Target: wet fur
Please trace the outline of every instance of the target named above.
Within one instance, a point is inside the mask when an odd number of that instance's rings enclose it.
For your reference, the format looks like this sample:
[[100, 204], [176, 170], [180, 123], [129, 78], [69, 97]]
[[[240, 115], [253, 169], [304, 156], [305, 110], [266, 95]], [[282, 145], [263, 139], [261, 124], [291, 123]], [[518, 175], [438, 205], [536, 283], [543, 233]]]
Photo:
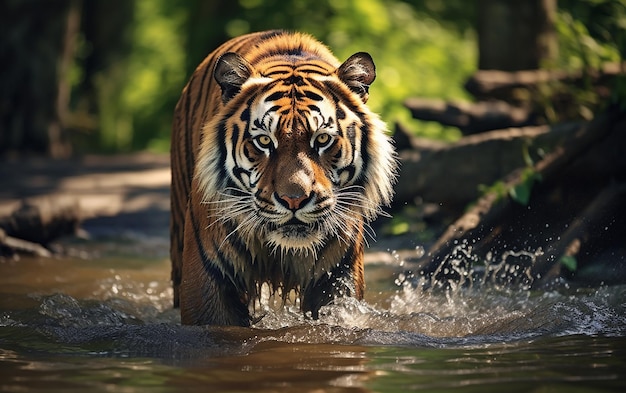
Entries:
[[363, 253], [368, 224], [380, 211], [380, 206], [390, 203], [396, 166], [395, 156], [383, 122], [366, 107], [369, 84], [374, 80], [375, 72], [369, 55], [359, 52], [341, 65], [324, 45], [306, 35], [276, 31], [246, 35], [229, 41], [208, 56], [194, 72], [176, 107], [172, 136], [171, 241], [172, 274], [175, 306], [180, 307], [182, 324], [250, 325], [250, 307], [257, 298], [264, 283], [284, 294], [296, 291], [302, 310], [316, 317], [320, 308], [338, 296], [364, 296]]

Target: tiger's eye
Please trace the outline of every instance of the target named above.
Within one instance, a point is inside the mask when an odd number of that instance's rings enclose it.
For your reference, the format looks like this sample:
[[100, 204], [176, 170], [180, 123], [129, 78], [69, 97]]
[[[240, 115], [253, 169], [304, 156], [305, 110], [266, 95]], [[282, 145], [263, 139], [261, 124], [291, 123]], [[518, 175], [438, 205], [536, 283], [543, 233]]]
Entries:
[[323, 147], [329, 143], [331, 139], [330, 135], [325, 133], [321, 133], [323, 134], [319, 134], [316, 138], [316, 142], [318, 146], [319, 147]]
[[256, 140], [261, 148], [267, 148], [271, 146], [272, 142], [271, 138], [269, 136], [265, 135], [261, 135], [256, 138]]

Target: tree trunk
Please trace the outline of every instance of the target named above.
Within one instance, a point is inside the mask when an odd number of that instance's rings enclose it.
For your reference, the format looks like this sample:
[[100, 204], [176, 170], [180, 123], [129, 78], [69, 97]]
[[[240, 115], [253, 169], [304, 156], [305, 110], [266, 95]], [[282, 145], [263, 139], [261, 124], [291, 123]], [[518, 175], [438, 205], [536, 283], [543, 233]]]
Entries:
[[97, 149], [111, 149], [128, 143], [132, 136], [127, 127], [118, 127], [119, 123], [125, 123], [126, 119], [119, 115], [120, 97], [128, 81], [129, 56], [133, 48], [136, 1], [120, 0], [88, 0], [83, 3], [80, 27], [85, 49], [79, 59], [82, 72], [81, 81], [74, 88], [73, 116], [69, 125], [74, 132], [72, 141], [78, 150], [87, 151]]
[[500, 0], [481, 0], [478, 4], [479, 69], [485, 70], [490, 69], [509, 71], [532, 69], [538, 69], [544, 61], [555, 59], [558, 51], [556, 31], [554, 27], [557, 5], [556, 0], [526, 0], [522, 1]]
[[84, 109], [94, 114], [98, 113], [97, 99], [98, 94], [96, 85], [98, 75], [107, 80], [111, 81], [110, 69], [117, 63], [124, 60], [130, 53], [132, 46], [132, 32], [131, 28], [134, 17], [135, 2], [124, 0], [90, 0], [85, 2], [82, 11], [82, 21], [81, 28], [85, 41], [89, 43], [91, 50], [87, 53], [82, 62], [84, 77], [79, 87], [81, 97], [85, 97]]
[[215, 0], [211, 1], [199, 0], [193, 0], [188, 8], [189, 9], [187, 37], [187, 72], [189, 76], [208, 54], [230, 38], [227, 32], [227, 24], [231, 23], [241, 16], [241, 7], [238, 2], [229, 0]]
[[65, 124], [69, 99], [68, 71], [73, 57], [73, 47], [78, 29], [78, 0], [59, 0], [42, 2], [34, 0], [2, 1], [0, 8], [0, 61], [3, 65], [3, 70], [0, 74], [0, 155], [32, 153], [59, 157], [68, 156], [71, 152], [70, 145], [65, 134]]

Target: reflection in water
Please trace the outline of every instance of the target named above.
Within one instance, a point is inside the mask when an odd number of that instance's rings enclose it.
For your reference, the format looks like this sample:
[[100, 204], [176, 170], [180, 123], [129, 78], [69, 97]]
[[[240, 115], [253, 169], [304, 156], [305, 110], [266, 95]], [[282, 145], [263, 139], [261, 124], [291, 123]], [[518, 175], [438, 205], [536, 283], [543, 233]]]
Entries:
[[[253, 328], [180, 326], [177, 309], [172, 311], [168, 261], [163, 256], [125, 257], [105, 252], [95, 258], [28, 259], [0, 262], [0, 390], [38, 391], [53, 387], [57, 390], [130, 391], [143, 388], [159, 391], [266, 390], [391, 391], [415, 389], [438, 390], [505, 389], [523, 391], [539, 388], [612, 389], [626, 383], [626, 286], [574, 289], [565, 286], [549, 291], [529, 291], [524, 280], [514, 290], [473, 271], [458, 271], [472, 285], [447, 285], [444, 291], [405, 272], [402, 263], [367, 266], [368, 295], [365, 301], [344, 298], [323, 309], [317, 322], [304, 317], [293, 304], [279, 309], [268, 296], [255, 310], [259, 320]], [[498, 273], [515, 271], [501, 264]]]

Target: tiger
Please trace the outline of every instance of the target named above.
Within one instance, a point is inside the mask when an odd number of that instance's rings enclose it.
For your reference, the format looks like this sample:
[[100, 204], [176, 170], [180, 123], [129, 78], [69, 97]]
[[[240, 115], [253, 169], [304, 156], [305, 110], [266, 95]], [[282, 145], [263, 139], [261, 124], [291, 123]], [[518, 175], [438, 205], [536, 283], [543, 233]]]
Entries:
[[375, 65], [369, 53], [358, 52], [341, 64], [326, 46], [308, 34], [275, 30], [247, 34], [229, 40], [207, 56], [192, 74], [175, 107], [171, 138], [171, 214], [170, 218], [172, 275], [174, 306], [180, 308], [181, 323], [185, 325], [228, 325], [249, 326], [253, 323], [254, 307], [264, 284], [274, 293], [291, 294], [293, 303], [308, 318], [318, 319], [320, 308], [343, 296], [362, 299], [365, 287], [363, 262], [367, 236], [374, 236], [370, 223], [390, 204], [398, 165], [395, 150], [385, 123], [366, 106], [370, 86], [376, 76]]

